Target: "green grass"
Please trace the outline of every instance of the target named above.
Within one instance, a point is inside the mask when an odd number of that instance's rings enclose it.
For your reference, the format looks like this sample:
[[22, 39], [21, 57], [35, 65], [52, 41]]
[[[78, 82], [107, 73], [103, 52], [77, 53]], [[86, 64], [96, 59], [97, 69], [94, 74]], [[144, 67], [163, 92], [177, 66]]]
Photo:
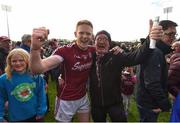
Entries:
[[[138, 122], [139, 120], [139, 116], [136, 104], [134, 97], [132, 97], [132, 101], [131, 101], [129, 114], [128, 121], [131, 122]], [[160, 114], [158, 118], [158, 122], [169, 122], [170, 114], [169, 112], [164, 112], [160, 113]]]
[[56, 83], [53, 81], [49, 81], [48, 86], [48, 90], [49, 104], [49, 112], [46, 114], [45, 119], [46, 122], [55, 122], [54, 115], [54, 109], [55, 103], [56, 91], [57, 93], [56, 88]]
[[[56, 94], [56, 83], [54, 81], [50, 81], [48, 87], [49, 102], [50, 104], [50, 111], [46, 114], [45, 119], [46, 122], [55, 122], [54, 115], [55, 98]], [[129, 122], [139, 122], [139, 115], [137, 110], [136, 103], [134, 99], [134, 98], [133, 96], [131, 102], [130, 107], [128, 119]], [[160, 113], [160, 115], [158, 119], [158, 122], [169, 122], [169, 118], [170, 114], [167, 112], [162, 112], [164, 113]], [[73, 121], [78, 121], [76, 116], [75, 116]]]

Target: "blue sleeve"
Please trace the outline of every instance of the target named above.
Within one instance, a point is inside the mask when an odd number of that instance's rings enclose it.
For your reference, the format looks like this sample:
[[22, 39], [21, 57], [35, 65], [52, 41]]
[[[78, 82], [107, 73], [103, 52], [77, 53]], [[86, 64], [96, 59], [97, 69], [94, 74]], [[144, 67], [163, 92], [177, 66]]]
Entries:
[[46, 97], [45, 84], [45, 80], [42, 78], [44, 77], [38, 76], [37, 89], [38, 89], [37, 94], [37, 99], [38, 103], [37, 101], [38, 107], [37, 112], [37, 116], [42, 116], [46, 113], [47, 109], [47, 102]]
[[180, 94], [179, 92], [174, 102], [173, 101], [173, 105], [170, 118], [170, 122], [179, 122], [180, 120]]
[[3, 121], [4, 111], [5, 100], [7, 99], [6, 94], [7, 96], [6, 90], [5, 90], [2, 77], [0, 79], [0, 122]]

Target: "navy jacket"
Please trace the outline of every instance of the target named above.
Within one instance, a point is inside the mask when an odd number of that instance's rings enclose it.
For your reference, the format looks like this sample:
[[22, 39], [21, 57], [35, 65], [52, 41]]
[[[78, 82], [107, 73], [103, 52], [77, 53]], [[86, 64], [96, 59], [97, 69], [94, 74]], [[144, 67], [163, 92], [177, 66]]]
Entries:
[[91, 103], [92, 107], [101, 106], [99, 107], [110, 106], [116, 104], [122, 104], [121, 87], [121, 73], [124, 67], [125, 66], [129, 66], [136, 65], [143, 62], [146, 57], [148, 57], [148, 56], [152, 50], [150, 49], [149, 48], [149, 41], [146, 41], [143, 46], [133, 52], [125, 53], [121, 53], [117, 55], [113, 55], [112, 53], [109, 53], [102, 57], [100, 61], [100, 65], [99, 72], [100, 76], [100, 80], [99, 82], [97, 77], [96, 70], [96, 54], [97, 53], [93, 54], [93, 62], [92, 69], [90, 73], [90, 82], [89, 80], [90, 86], [90, 93]]
[[168, 69], [165, 57], [166, 54], [170, 53], [171, 49], [170, 46], [169, 46], [164, 43], [160, 41], [157, 42], [157, 47], [152, 53], [152, 54], [145, 63], [141, 64], [138, 68], [138, 75], [137, 75], [139, 82], [138, 81], [137, 96], [137, 103], [138, 105], [143, 107], [149, 109], [161, 108], [162, 111], [169, 111], [170, 107], [171, 109], [171, 104], [169, 100], [168, 99], [167, 80], [168, 74]]

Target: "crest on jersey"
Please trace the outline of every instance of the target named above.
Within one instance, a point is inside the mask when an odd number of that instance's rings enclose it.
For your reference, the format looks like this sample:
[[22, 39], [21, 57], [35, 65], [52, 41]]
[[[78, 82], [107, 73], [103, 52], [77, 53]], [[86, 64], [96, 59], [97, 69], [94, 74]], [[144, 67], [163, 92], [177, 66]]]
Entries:
[[16, 99], [20, 101], [21, 102], [25, 102], [31, 99], [32, 98], [34, 94], [33, 95], [33, 90], [36, 86], [36, 84], [35, 83], [29, 84], [31, 83], [23, 83], [15, 87], [13, 91], [12, 90], [11, 95], [14, 95]]

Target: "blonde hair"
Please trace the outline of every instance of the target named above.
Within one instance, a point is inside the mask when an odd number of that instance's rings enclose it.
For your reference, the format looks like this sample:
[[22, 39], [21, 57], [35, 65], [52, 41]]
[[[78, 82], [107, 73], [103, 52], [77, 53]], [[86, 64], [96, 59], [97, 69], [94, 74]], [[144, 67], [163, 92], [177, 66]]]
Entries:
[[19, 48], [17, 48], [12, 50], [11, 50], [8, 55], [6, 59], [6, 65], [7, 63], [5, 70], [5, 71], [7, 75], [7, 79], [10, 79], [12, 76], [11, 59], [13, 55], [18, 55], [22, 56], [25, 61], [27, 65], [27, 72], [29, 69], [29, 59], [30, 57], [28, 52], [23, 49]]

